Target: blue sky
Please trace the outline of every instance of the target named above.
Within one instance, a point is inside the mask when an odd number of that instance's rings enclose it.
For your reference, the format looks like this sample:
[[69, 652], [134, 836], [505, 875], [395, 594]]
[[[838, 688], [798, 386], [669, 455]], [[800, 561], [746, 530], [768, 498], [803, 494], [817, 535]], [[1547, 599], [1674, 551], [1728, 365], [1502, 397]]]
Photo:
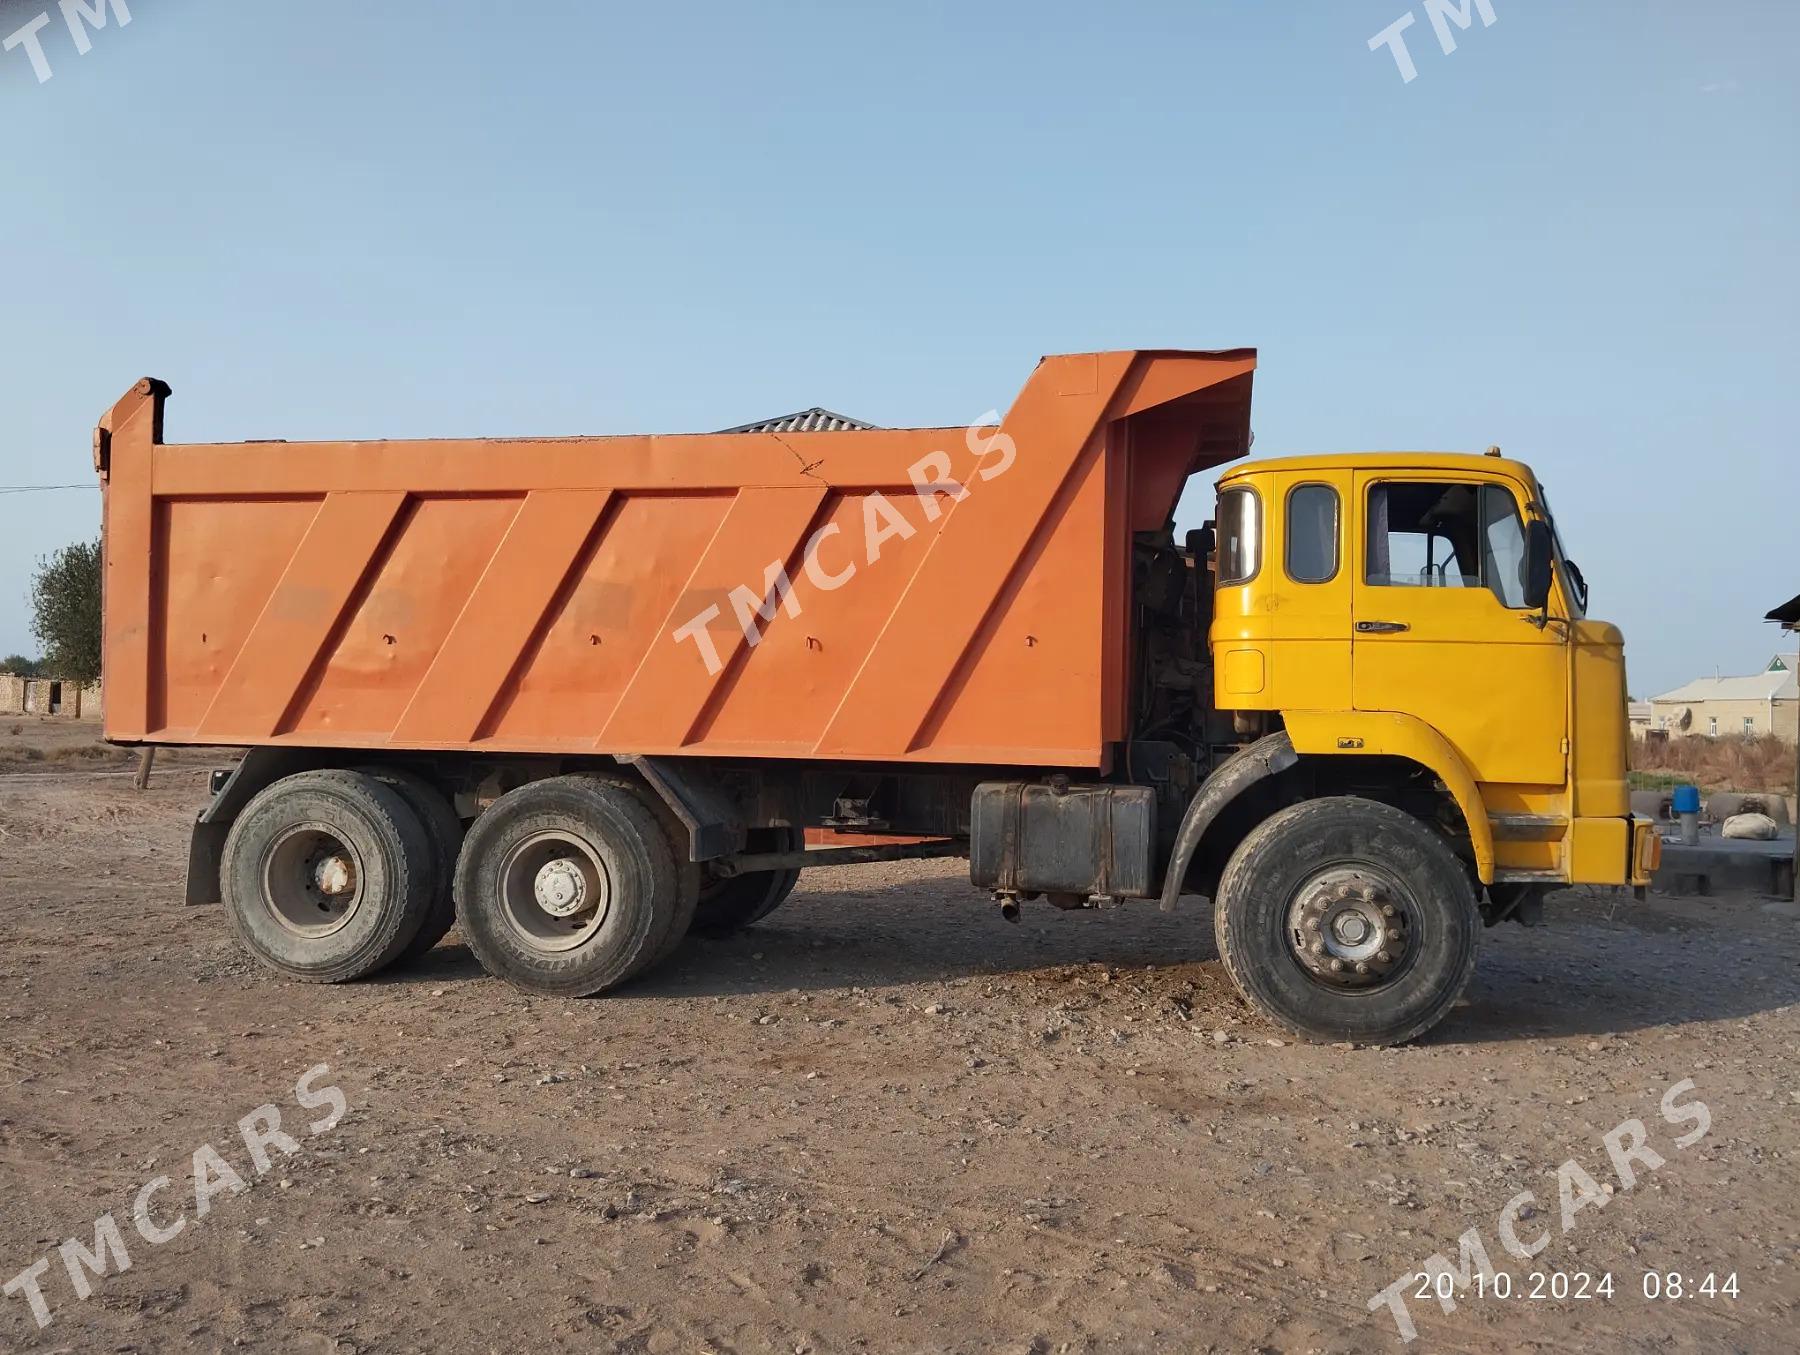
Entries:
[[[1040, 353], [1139, 346], [1258, 346], [1257, 453], [1500, 445], [1538, 468], [1594, 592], [1593, 610], [1625, 627], [1634, 690], [1658, 691], [1702, 673], [1757, 670], [1778, 640], [1761, 613], [1800, 589], [1796, 225], [1800, 8], [1781, 0], [1499, 1], [1443, 54], [1420, 2], [1406, 35], [1417, 79], [1367, 42], [1409, 9], [1403, 0], [743, 6], [451, 0], [137, 0], [79, 56], [53, 0], [0, 0], [0, 29], [51, 12], [40, 38], [53, 78], [38, 84], [23, 47], [0, 56], [6, 170], [0, 204], [0, 484], [86, 482], [95, 417], [141, 374], [172, 382], [171, 440], [706, 430], [817, 402], [881, 423], [960, 423], [1008, 401]], [[37, 555], [96, 530], [97, 492], [0, 496], [0, 652], [30, 648], [24, 578]]]

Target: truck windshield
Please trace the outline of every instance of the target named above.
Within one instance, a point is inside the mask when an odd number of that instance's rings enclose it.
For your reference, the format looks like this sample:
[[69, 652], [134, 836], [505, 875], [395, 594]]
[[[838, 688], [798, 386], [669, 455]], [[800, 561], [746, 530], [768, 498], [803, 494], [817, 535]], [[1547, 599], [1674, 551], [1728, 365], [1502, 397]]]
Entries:
[[1559, 530], [1548, 503], [1547, 490], [1540, 482], [1538, 489], [1539, 502], [1543, 509], [1545, 519], [1551, 529], [1556, 565], [1563, 584], [1563, 590], [1568, 599], [1575, 619], [1585, 617], [1588, 600], [1588, 586], [1580, 569], [1569, 556], [1561, 540]]

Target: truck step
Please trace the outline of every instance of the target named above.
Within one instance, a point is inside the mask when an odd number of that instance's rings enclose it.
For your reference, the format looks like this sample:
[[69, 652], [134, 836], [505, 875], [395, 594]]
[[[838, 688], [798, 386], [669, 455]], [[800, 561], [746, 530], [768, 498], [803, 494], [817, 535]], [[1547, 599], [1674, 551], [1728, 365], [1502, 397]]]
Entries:
[[1514, 841], [1559, 841], [1567, 834], [1568, 818], [1559, 815], [1505, 814], [1488, 816], [1490, 825], [1495, 840]]

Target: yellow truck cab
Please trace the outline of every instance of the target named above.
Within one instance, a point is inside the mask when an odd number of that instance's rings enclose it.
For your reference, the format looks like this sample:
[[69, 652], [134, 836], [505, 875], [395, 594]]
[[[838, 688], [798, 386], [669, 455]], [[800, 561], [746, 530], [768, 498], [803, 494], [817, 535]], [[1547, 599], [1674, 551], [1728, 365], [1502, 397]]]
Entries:
[[1623, 638], [1617, 627], [1585, 616], [1586, 584], [1560, 546], [1543, 488], [1527, 465], [1494, 454], [1338, 454], [1244, 463], [1219, 481], [1217, 584], [1211, 633], [1217, 707], [1277, 715], [1297, 754], [1397, 757], [1430, 770], [1460, 813], [1472, 864], [1482, 885], [1647, 884], [1659, 847], [1653, 826], [1630, 816], [1626, 776], [1627, 732]]
[[1654, 826], [1630, 815], [1626, 779], [1627, 717], [1622, 633], [1586, 616], [1586, 581], [1561, 547], [1544, 490], [1529, 466], [1490, 454], [1349, 454], [1244, 462], [1219, 479], [1216, 522], [1188, 538], [1189, 567], [1213, 573], [1206, 629], [1213, 747], [1226, 753], [1203, 773], [1169, 850], [1162, 905], [1172, 909], [1183, 892], [1210, 896], [1221, 957], [1241, 991], [1263, 1013], [1305, 1036], [1387, 1044], [1411, 1038], [1440, 1019], [1471, 976], [1480, 924], [1537, 922], [1547, 892], [1572, 884], [1645, 887], [1660, 858]]

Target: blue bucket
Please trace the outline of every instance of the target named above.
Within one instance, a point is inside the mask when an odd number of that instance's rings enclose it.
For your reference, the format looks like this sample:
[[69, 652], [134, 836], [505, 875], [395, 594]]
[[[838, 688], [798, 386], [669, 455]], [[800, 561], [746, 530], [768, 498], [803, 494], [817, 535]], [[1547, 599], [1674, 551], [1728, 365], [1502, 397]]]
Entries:
[[1696, 813], [1700, 812], [1700, 793], [1697, 787], [1690, 785], [1674, 787], [1672, 798], [1672, 809], [1675, 814]]

